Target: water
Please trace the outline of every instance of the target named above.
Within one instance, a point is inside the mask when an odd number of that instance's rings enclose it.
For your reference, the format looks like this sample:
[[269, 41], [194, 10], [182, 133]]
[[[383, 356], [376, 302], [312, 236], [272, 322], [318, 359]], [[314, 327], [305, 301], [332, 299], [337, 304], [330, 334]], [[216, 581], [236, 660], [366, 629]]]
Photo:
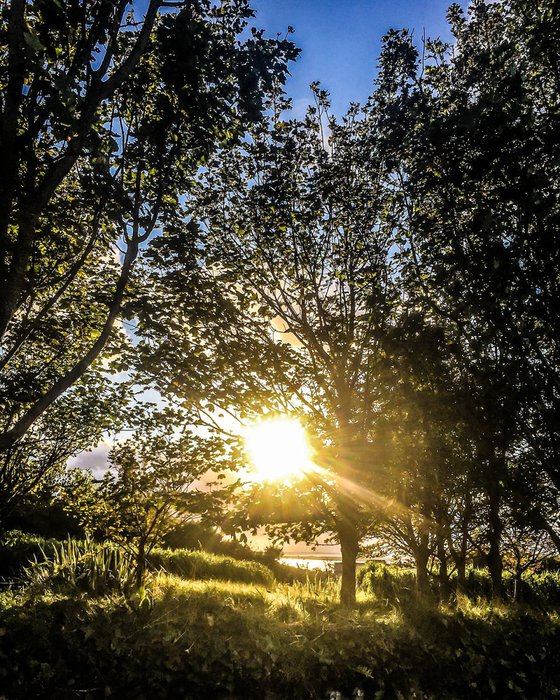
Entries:
[[322, 570], [327, 571], [333, 569], [335, 561], [339, 561], [339, 557], [334, 557], [330, 558], [326, 557], [315, 557], [317, 558], [292, 555], [294, 556], [284, 556], [279, 559], [280, 563], [295, 567], [313, 570]]
[[[339, 568], [341, 559], [340, 555], [318, 555], [314, 557], [311, 555], [287, 555], [279, 559], [280, 563], [299, 568], [311, 570], [320, 570], [332, 572]], [[358, 569], [366, 563], [360, 559], [357, 563]], [[335, 567], [337, 563], [339, 566]]]

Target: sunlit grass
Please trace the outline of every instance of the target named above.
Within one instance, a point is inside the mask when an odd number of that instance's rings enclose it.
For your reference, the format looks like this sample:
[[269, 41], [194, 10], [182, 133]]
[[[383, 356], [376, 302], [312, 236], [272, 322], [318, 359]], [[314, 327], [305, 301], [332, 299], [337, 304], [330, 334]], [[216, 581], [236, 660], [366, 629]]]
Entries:
[[264, 585], [237, 582], [214, 580], [189, 580], [171, 574], [159, 573], [152, 578], [149, 588], [151, 597], [156, 601], [171, 597], [176, 599], [183, 598], [195, 602], [204, 598], [209, 600], [213, 599], [229, 605], [263, 605], [267, 594], [267, 589]]
[[[72, 568], [62, 577], [21, 585], [0, 595], [0, 656], [31, 660], [29, 667], [8, 669], [19, 692], [23, 677], [35, 690], [47, 684], [81, 688], [97, 688], [101, 677], [109, 684], [112, 695], [130, 696], [130, 679], [136, 679], [136, 697], [251, 697], [255, 688], [259, 696], [278, 700], [288, 697], [326, 697], [333, 688], [350, 697], [360, 687], [367, 697], [413, 697], [421, 687], [425, 697], [464, 697], [463, 688], [480, 688], [476, 697], [508, 697], [512, 677], [520, 697], [551, 697], [556, 696], [556, 676], [544, 680], [536, 660], [554, 668], [560, 632], [560, 620], [557, 611], [557, 577], [544, 575], [536, 581], [536, 606], [493, 602], [485, 595], [487, 579], [479, 574], [471, 583], [470, 598], [460, 595], [450, 603], [438, 603], [436, 594], [419, 598], [411, 571], [376, 565], [360, 571], [356, 609], [348, 610], [339, 605], [340, 579], [331, 574], [298, 573], [298, 578], [289, 583], [289, 572], [278, 582], [267, 567], [219, 556], [180, 551], [157, 553], [143, 589], [128, 594], [120, 587], [93, 588], [77, 581]], [[56, 667], [56, 681], [47, 675]], [[68, 666], [61, 665], [60, 658], [69, 658]], [[37, 679], [37, 668], [45, 673]]]
[[182, 607], [187, 605], [197, 609], [214, 607], [242, 610], [247, 614], [253, 614], [271, 621], [282, 623], [310, 622], [314, 621], [335, 624], [346, 623], [400, 624], [403, 619], [402, 612], [394, 605], [389, 606], [367, 591], [358, 590], [356, 608], [352, 611], [342, 608], [339, 601], [340, 591], [340, 582], [336, 577], [320, 578], [309, 578], [306, 582], [276, 583], [266, 586], [260, 584], [213, 580], [190, 580], [161, 572], [152, 577], [148, 586], [147, 593], [152, 605], [176, 604]]

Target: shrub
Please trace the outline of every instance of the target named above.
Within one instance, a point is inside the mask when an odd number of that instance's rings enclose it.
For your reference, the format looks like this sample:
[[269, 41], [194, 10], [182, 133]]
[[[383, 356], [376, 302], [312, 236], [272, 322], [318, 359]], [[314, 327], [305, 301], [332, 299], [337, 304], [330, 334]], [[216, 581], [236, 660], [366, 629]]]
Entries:
[[[407, 602], [411, 597], [416, 587], [416, 579], [414, 570], [369, 561], [357, 574], [357, 579], [363, 590], [391, 603]], [[511, 600], [515, 599], [519, 601], [533, 606], [552, 607], [560, 605], [560, 572], [544, 571], [540, 573], [523, 573], [519, 590], [515, 590], [515, 578], [511, 572], [504, 572], [503, 582], [505, 595]], [[488, 570], [484, 569], [471, 568], [467, 570], [465, 583], [461, 593], [472, 600], [490, 600], [492, 596], [492, 582]], [[457, 592], [457, 576], [455, 572], [450, 578], [451, 591]], [[437, 594], [438, 582], [435, 577], [431, 579], [432, 593]]]
[[[466, 579], [463, 593], [472, 599], [476, 599], [481, 598], [486, 599], [490, 599], [492, 595], [492, 582], [488, 569], [469, 568], [466, 573]], [[451, 586], [454, 591], [457, 587], [457, 579], [456, 575], [451, 575]]]
[[560, 572], [556, 571], [545, 571], [540, 573], [526, 574], [522, 578], [522, 586], [520, 598], [523, 601], [533, 605], [538, 604], [551, 607], [560, 605]]
[[218, 579], [236, 582], [252, 583], [270, 586], [275, 581], [271, 570], [265, 566], [256, 562], [236, 560], [231, 557], [221, 556], [199, 551], [192, 551], [184, 549], [175, 550], [154, 549], [147, 559], [152, 569], [162, 569], [171, 574], [191, 579]]
[[391, 566], [377, 562], [369, 562], [357, 573], [357, 578], [358, 582], [364, 591], [374, 594], [378, 598], [392, 603], [399, 602], [410, 599], [415, 590], [416, 584], [416, 579], [415, 574], [412, 570], [399, 567]]
[[16, 579], [22, 576], [25, 567], [35, 558], [43, 556], [43, 554], [51, 555], [60, 541], [52, 539], [48, 539], [15, 530], [5, 532], [0, 541], [0, 578], [7, 579]]

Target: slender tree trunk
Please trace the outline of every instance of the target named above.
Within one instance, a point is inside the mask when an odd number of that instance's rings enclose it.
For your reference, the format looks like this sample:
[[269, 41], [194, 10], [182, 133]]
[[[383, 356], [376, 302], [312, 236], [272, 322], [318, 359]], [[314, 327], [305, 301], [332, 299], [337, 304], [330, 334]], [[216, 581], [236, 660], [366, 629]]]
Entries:
[[488, 491], [489, 501], [489, 526], [488, 539], [489, 543], [488, 566], [492, 583], [492, 591], [493, 597], [499, 599], [503, 597], [503, 584], [502, 580], [503, 568], [503, 563], [501, 553], [501, 540], [503, 529], [503, 524], [500, 515], [501, 495], [498, 483], [493, 483]]
[[429, 551], [426, 543], [421, 542], [415, 552], [416, 574], [416, 586], [418, 595], [422, 597], [427, 597], [430, 591], [429, 584], [428, 571]]
[[457, 570], [457, 592], [464, 592], [466, 587], [466, 558], [462, 554], [457, 557], [455, 561]]
[[351, 608], [355, 607], [356, 601], [356, 563], [359, 547], [359, 540], [356, 527], [351, 523], [345, 523], [339, 529], [339, 536], [341, 548], [342, 562], [342, 572], [340, 601], [343, 607]]
[[139, 590], [143, 587], [146, 570], [145, 542], [141, 540], [139, 546], [136, 563], [135, 580], [135, 585], [137, 590]]
[[437, 554], [439, 562], [439, 571], [438, 573], [439, 589], [440, 600], [448, 600], [450, 596], [450, 586], [447, 562], [447, 556], [443, 532], [439, 531], [437, 535]]
[[464, 592], [466, 589], [466, 568], [467, 554], [469, 542], [471, 518], [473, 508], [471, 492], [467, 490], [465, 497], [465, 504], [461, 527], [461, 533], [460, 548], [456, 555], [455, 561], [457, 569], [457, 592]]
[[415, 546], [414, 557], [416, 564], [416, 592], [420, 598], [427, 598], [430, 593], [430, 582], [428, 578], [428, 562], [430, 558], [430, 550], [429, 545], [430, 537], [428, 532], [426, 523], [422, 523], [418, 544]]
[[430, 554], [430, 532], [433, 509], [425, 493], [421, 509], [422, 520], [419, 526], [418, 540], [415, 546], [414, 551], [416, 566], [416, 582], [417, 594], [421, 597], [428, 597], [430, 590], [428, 575], [428, 565]]
[[7, 452], [27, 431], [40, 416], [68, 389], [81, 378], [102, 352], [109, 338], [121, 309], [121, 305], [132, 269], [138, 253], [138, 240], [132, 240], [128, 244], [120, 274], [110, 306], [100, 335], [83, 357], [63, 376], [56, 381], [46, 393], [34, 403], [20, 419], [8, 430], [0, 435], [0, 453]]
[[34, 215], [27, 212], [20, 217], [17, 239], [14, 243], [9, 267], [0, 280], [2, 284], [2, 296], [0, 300], [0, 338], [4, 337], [9, 324], [17, 309], [26, 281], [27, 270], [32, 254], [36, 223]]
[[0, 287], [1, 291], [0, 308], [0, 340], [3, 336], [9, 320], [13, 303], [12, 281], [10, 271], [13, 264], [14, 254], [18, 255], [19, 251], [14, 249], [14, 245], [9, 232], [14, 203], [17, 195], [20, 181], [20, 159], [18, 149], [18, 119], [24, 95], [23, 90], [26, 66], [25, 53], [25, 18], [26, 4], [25, 0], [12, 0], [7, 15], [7, 80], [0, 120], [0, 145], [3, 163], [0, 173]]
[[[135, 42], [127, 56], [118, 67], [114, 67], [110, 76], [105, 75], [111, 63], [103, 61], [98, 69], [93, 72], [93, 79], [86, 93], [77, 131], [68, 142], [65, 152], [48, 168], [40, 183], [35, 184], [32, 179], [27, 188], [29, 202], [20, 202], [26, 212], [19, 224], [15, 245], [8, 239], [8, 228], [13, 215], [13, 206], [17, 193], [19, 161], [26, 162], [26, 156], [18, 145], [19, 141], [24, 144], [29, 132], [17, 133], [24, 125], [19, 118], [21, 105], [24, 100], [23, 88], [25, 75], [25, 64], [26, 0], [12, 0], [8, 16], [7, 34], [8, 50], [7, 63], [8, 73], [5, 100], [0, 120], [0, 144], [3, 160], [0, 178], [0, 340], [4, 335], [17, 309], [19, 298], [25, 284], [28, 265], [31, 258], [35, 233], [35, 222], [83, 153], [95, 119], [103, 102], [113, 96], [115, 92], [127, 79], [140, 61], [148, 43], [161, 4], [160, 0], [150, 0], [146, 9], [145, 16]], [[84, 66], [89, 66], [90, 56], [81, 56]], [[12, 440], [12, 436], [4, 437], [4, 446]], [[31, 163], [27, 160], [27, 174], [29, 178]], [[110, 36], [109, 47], [117, 36]], [[31, 205], [32, 212], [26, 211], [27, 203]], [[108, 49], [107, 59], [113, 54]], [[121, 13], [126, 10], [123, 3]]]
[[447, 539], [447, 545], [453, 562], [456, 568], [457, 576], [456, 593], [462, 592], [465, 590], [466, 580], [466, 569], [467, 539], [464, 535], [461, 538], [459, 548], [456, 548], [452, 540], [450, 530], [448, 530]]
[[353, 469], [357, 466], [355, 447], [360, 441], [355, 427], [350, 422], [350, 394], [346, 385], [339, 375], [334, 377], [339, 403], [337, 408], [338, 428], [336, 438], [336, 457], [338, 464], [338, 474], [340, 478], [336, 491], [333, 495], [336, 503], [336, 526], [341, 548], [342, 568], [340, 602], [343, 607], [350, 608], [356, 607], [356, 562], [359, 549], [359, 534], [358, 525], [360, 512], [354, 494], [348, 491], [346, 481], [352, 482]]
[[516, 567], [514, 583], [514, 591], [513, 595], [514, 601], [518, 602], [522, 596], [521, 588], [522, 584], [521, 575], [522, 577], [522, 570], [519, 564]]

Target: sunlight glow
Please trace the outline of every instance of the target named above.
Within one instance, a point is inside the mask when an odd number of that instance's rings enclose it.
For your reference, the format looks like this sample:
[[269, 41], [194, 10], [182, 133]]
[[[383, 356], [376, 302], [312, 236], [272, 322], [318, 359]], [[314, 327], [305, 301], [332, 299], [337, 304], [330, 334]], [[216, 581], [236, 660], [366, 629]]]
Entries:
[[246, 427], [244, 437], [246, 451], [252, 465], [251, 480], [261, 482], [269, 482], [273, 481], [288, 482], [303, 478], [305, 474], [315, 470], [315, 466], [312, 461], [312, 452], [304, 429], [297, 419], [277, 416], [263, 420]]

